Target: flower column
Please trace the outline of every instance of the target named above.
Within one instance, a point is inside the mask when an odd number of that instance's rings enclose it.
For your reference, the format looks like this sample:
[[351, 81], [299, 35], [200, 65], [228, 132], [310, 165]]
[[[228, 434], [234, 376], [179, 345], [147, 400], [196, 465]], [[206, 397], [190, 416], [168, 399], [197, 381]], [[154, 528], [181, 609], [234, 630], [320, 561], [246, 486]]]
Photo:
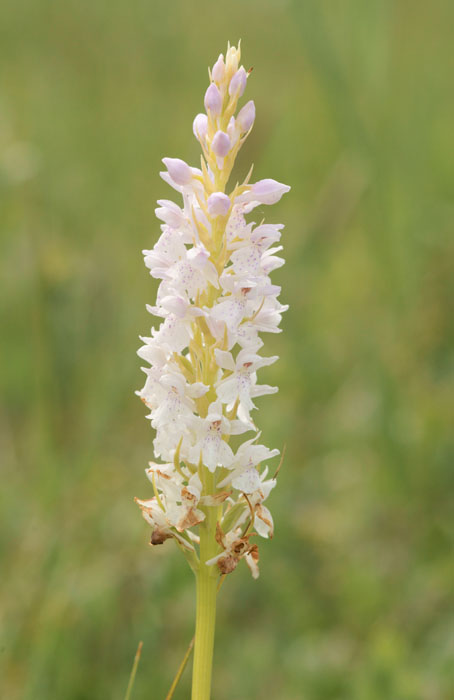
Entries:
[[[145, 251], [145, 262], [153, 276], [161, 280], [156, 305], [148, 310], [164, 319], [138, 353], [150, 364], [145, 385], [139, 395], [150, 409], [150, 420], [156, 431], [154, 451], [164, 464], [151, 463], [147, 473], [154, 488], [154, 497], [145, 501], [136, 499], [152, 529], [151, 544], [157, 545], [172, 537], [183, 552], [197, 577], [197, 605], [192, 700], [207, 700], [210, 696], [218, 576], [232, 572], [243, 557], [256, 578], [258, 574], [258, 546], [250, 542], [253, 528], [263, 537], [272, 537], [273, 527], [271, 514], [263, 503], [276, 483], [260, 464], [279, 453], [256, 443], [260, 434], [249, 413], [255, 408], [253, 397], [276, 392], [276, 388], [257, 384], [257, 369], [278, 359], [259, 356], [262, 332], [277, 332], [284, 308], [277, 300], [280, 289], [271, 283], [269, 273], [284, 262], [274, 254], [282, 248], [273, 246], [280, 238], [281, 225], [246, 223], [245, 215], [259, 205], [276, 203], [289, 188], [269, 178], [249, 185], [249, 178], [226, 193], [226, 188], [237, 154], [255, 122], [255, 106], [251, 100], [235, 115], [238, 101], [245, 90], [248, 75], [240, 63], [240, 50], [229, 46], [225, 59], [222, 54], [213, 67], [204, 101], [206, 113], [197, 115], [192, 129], [202, 148], [201, 169], [192, 168], [180, 159], [165, 158], [163, 178], [183, 196], [183, 209], [164, 199], [155, 213], [163, 220], [162, 235], [152, 251]], [[235, 454], [229, 444], [231, 436], [253, 431], [256, 436], [240, 444]]]

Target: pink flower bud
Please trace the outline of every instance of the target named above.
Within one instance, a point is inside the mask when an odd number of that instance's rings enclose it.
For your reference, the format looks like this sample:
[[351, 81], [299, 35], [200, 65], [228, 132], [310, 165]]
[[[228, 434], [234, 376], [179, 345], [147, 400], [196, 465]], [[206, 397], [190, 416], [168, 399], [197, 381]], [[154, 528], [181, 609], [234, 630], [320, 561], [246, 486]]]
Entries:
[[247, 76], [246, 71], [242, 65], [236, 72], [232, 78], [230, 82], [229, 89], [229, 95], [234, 96], [241, 97], [244, 92], [246, 86]]
[[215, 82], [219, 83], [223, 80], [225, 73], [225, 66], [223, 54], [220, 54], [219, 57], [213, 67], [212, 72], [212, 77]]
[[225, 194], [221, 192], [217, 192], [210, 195], [207, 201], [208, 212], [212, 216], [226, 216], [230, 208], [231, 202], [229, 197]]
[[217, 86], [212, 82], [205, 93], [204, 103], [206, 110], [211, 112], [215, 117], [221, 113], [222, 105], [222, 97], [220, 92]]
[[243, 107], [238, 114], [236, 121], [242, 132], [247, 133], [255, 121], [255, 104], [251, 99], [247, 104], [243, 106]]
[[195, 118], [193, 122], [193, 132], [196, 138], [200, 141], [205, 139], [207, 131], [208, 125], [208, 119], [206, 115], [207, 114], [199, 113]]
[[213, 139], [212, 144], [212, 149], [215, 154], [221, 158], [226, 156], [230, 149], [231, 145], [229, 135], [222, 131], [217, 131]]
[[291, 187], [278, 182], [273, 179], [264, 179], [253, 184], [249, 196], [249, 201], [254, 200], [259, 201], [264, 204], [270, 205], [279, 201], [283, 194], [289, 191]]
[[166, 167], [171, 178], [176, 184], [181, 186], [188, 185], [192, 180], [192, 171], [189, 165], [182, 160], [177, 158], [164, 158], [163, 162]]

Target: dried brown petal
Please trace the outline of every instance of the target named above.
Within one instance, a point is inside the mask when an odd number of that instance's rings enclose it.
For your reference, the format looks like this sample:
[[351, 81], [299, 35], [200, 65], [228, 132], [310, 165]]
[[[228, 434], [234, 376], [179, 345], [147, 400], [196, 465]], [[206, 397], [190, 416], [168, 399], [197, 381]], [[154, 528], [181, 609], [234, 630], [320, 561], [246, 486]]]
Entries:
[[220, 558], [217, 562], [218, 570], [224, 575], [232, 572], [236, 567], [238, 563], [238, 559], [231, 555], [226, 555]]
[[216, 524], [216, 531], [215, 538], [217, 543], [224, 549], [225, 549], [224, 535], [220, 525], [218, 521]]
[[184, 515], [179, 521], [176, 527], [179, 532], [181, 532], [200, 523], [205, 519], [205, 515], [200, 511], [193, 508], [189, 508]]
[[257, 562], [259, 561], [259, 549], [257, 544], [255, 544], [251, 546], [248, 552], [248, 554], [250, 554], [254, 561]]
[[203, 496], [199, 501], [201, 505], [210, 506], [216, 506], [222, 503], [231, 495], [232, 491], [224, 491], [217, 494]]
[[172, 537], [172, 535], [165, 531], [158, 528], [155, 528], [152, 533], [151, 538], [150, 544], [153, 545], [158, 545], [163, 544], [164, 541]]
[[190, 492], [187, 488], [188, 487], [183, 487], [181, 490], [181, 494], [182, 500], [188, 501], [188, 502], [196, 504], [198, 499], [196, 495]]

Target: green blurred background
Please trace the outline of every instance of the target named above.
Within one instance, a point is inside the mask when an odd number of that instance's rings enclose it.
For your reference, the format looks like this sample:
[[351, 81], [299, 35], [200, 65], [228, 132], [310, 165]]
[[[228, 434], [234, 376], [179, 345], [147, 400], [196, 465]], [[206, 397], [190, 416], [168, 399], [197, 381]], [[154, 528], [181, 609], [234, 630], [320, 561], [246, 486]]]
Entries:
[[[154, 216], [155, 199], [173, 196], [157, 173], [166, 154], [197, 164], [199, 154], [191, 127], [207, 85], [207, 65], [241, 37], [245, 67], [255, 66], [246, 95], [257, 103], [257, 123], [239, 162], [239, 175], [254, 161], [256, 178], [272, 177], [292, 185], [292, 192], [266, 214], [270, 221], [287, 223], [283, 238], [288, 263], [274, 275], [289, 306], [280, 335], [266, 339], [267, 354], [279, 353], [281, 361], [263, 372], [264, 381], [280, 384], [280, 394], [261, 400], [259, 420], [266, 444], [288, 450], [271, 503], [277, 536], [261, 545], [261, 578], [255, 583], [243, 564], [224, 584], [219, 605], [213, 698], [217, 700], [447, 700], [454, 697], [453, 522], [453, 257], [454, 64], [452, 48], [453, 2], [396, 0], [232, 0], [228, 3], [151, 0], [3, 0], [0, 11], [1, 363], [1, 589], [0, 690], [1, 700], [122, 700], [138, 640], [145, 642], [133, 698], [163, 700], [194, 629], [194, 577], [172, 544], [153, 549], [133, 497], [151, 495], [143, 470], [152, 456], [152, 432], [133, 390], [142, 386], [137, 338], [151, 327], [144, 303], [153, 301], [156, 287], [143, 265], [141, 250], [153, 246], [160, 230]], [[188, 698], [191, 676], [187, 670], [175, 698]]]

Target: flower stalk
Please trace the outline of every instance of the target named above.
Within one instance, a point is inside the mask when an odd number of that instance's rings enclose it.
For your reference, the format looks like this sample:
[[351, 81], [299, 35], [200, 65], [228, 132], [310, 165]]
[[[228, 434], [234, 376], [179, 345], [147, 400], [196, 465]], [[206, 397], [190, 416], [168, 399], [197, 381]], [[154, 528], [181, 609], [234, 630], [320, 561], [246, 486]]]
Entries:
[[[210, 696], [216, 613], [216, 603], [219, 574], [215, 566], [200, 566], [196, 576], [196, 622], [192, 685], [192, 700], [209, 700]], [[211, 508], [204, 523], [200, 525], [200, 553], [201, 561], [207, 561], [216, 556], [218, 547], [215, 539], [216, 523], [215, 514]]]
[[[278, 391], [275, 387], [257, 384], [257, 371], [278, 359], [257, 354], [263, 345], [262, 332], [278, 333], [282, 312], [288, 308], [277, 301], [280, 288], [270, 282], [270, 273], [285, 262], [276, 255], [283, 225], [248, 222], [246, 216], [258, 206], [274, 204], [290, 188], [269, 178], [250, 184], [251, 169], [242, 183], [228, 186], [238, 152], [251, 131], [255, 118], [255, 104], [250, 100], [237, 113], [238, 103], [246, 87], [248, 74], [240, 63], [240, 49], [229, 46], [225, 57], [221, 54], [210, 72], [210, 83], [204, 98], [205, 111], [194, 118], [193, 131], [202, 149], [200, 170], [177, 158], [165, 158], [162, 178], [182, 196], [182, 208], [170, 200], [159, 200], [156, 214], [162, 222], [162, 234], [152, 250], [143, 251], [151, 275], [160, 280], [156, 303], [147, 310], [163, 319], [159, 327], [152, 330], [138, 354], [148, 363], [145, 386], [138, 394], [150, 411], [151, 426], [155, 429], [154, 452], [159, 463], [151, 462], [146, 472], [155, 495], [147, 500], [135, 499], [152, 529], [151, 544], [155, 546], [173, 538], [197, 576], [197, 603], [192, 700], [208, 700], [210, 696], [218, 578], [232, 572], [243, 558], [256, 579], [258, 575], [258, 546], [249, 539], [255, 534], [271, 539], [273, 532], [273, 518], [264, 503], [277, 481], [267, 478], [268, 468], [262, 464], [279, 453], [257, 443], [260, 433], [250, 413], [256, 408], [253, 398]], [[253, 437], [246, 440], [241, 436], [253, 432]]]

